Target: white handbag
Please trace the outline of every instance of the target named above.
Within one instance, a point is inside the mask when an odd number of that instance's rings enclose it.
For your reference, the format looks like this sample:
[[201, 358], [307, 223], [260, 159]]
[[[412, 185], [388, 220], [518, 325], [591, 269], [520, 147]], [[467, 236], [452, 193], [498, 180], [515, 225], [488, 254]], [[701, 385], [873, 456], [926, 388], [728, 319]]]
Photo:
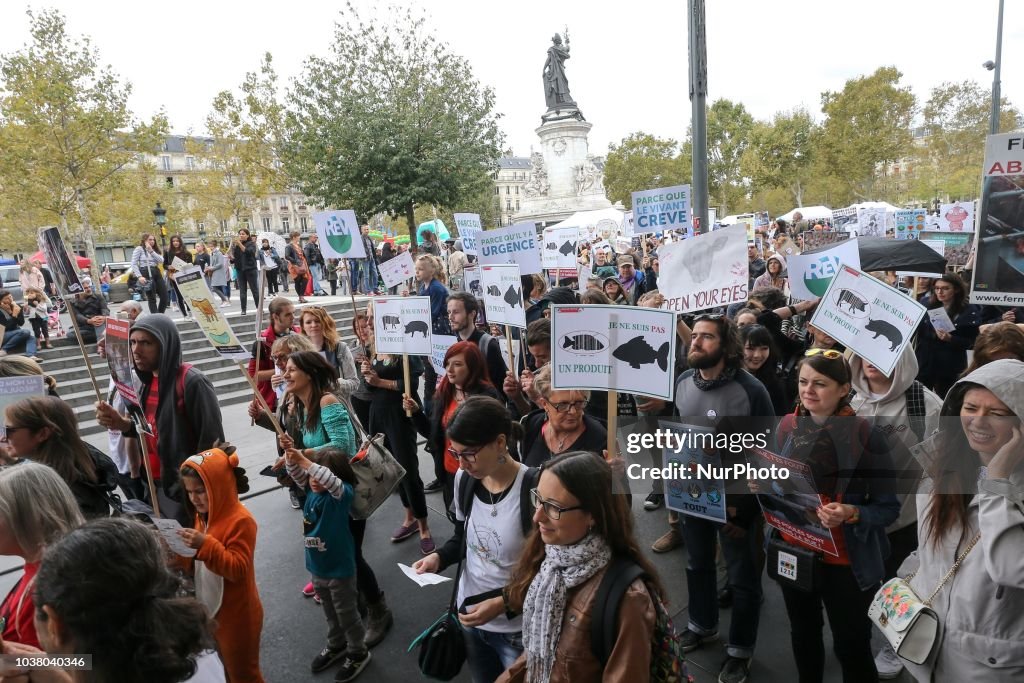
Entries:
[[885, 583], [875, 595], [868, 611], [869, 618], [879, 629], [899, 656], [915, 664], [923, 664], [931, 653], [938, 633], [938, 617], [930, 605], [942, 588], [957, 571], [965, 558], [981, 537], [979, 532], [969, 543], [929, 597], [923, 602], [909, 586], [914, 574], [909, 575], [906, 579], [894, 578]]

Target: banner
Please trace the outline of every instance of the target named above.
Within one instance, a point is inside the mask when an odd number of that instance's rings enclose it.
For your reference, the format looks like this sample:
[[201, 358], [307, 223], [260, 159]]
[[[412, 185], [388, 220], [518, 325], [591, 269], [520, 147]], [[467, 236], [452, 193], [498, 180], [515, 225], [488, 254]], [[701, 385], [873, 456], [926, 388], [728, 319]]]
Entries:
[[705, 309], [747, 300], [749, 279], [747, 251], [746, 225], [738, 224], [660, 247], [658, 253], [660, 261], [659, 290], [667, 298], [663, 308], [681, 313]]
[[61, 295], [70, 295], [80, 293], [84, 291], [75, 262], [71, 258], [58, 227], [50, 227], [48, 228], [40, 228], [38, 235], [38, 243], [40, 248], [46, 256], [48, 268], [54, 279]]
[[863, 272], [844, 265], [832, 280], [830, 286], [817, 307], [810, 323], [838, 341], [890, 376], [899, 358], [910, 342], [919, 324], [926, 314], [925, 307], [910, 297]]
[[367, 258], [363, 242], [360, 228], [353, 210], [328, 210], [313, 214], [314, 224], [320, 243], [321, 252], [325, 258]]
[[947, 260], [947, 267], [966, 265], [976, 238], [973, 233], [940, 231], [921, 231], [919, 240], [941, 241], [945, 244], [942, 253]]
[[406, 251], [386, 261], [378, 264], [378, 269], [382, 278], [386, 288], [390, 288], [403, 283], [414, 276], [414, 264], [412, 258], [411, 252]]
[[668, 470], [690, 473], [690, 477], [664, 480], [665, 503], [668, 508], [684, 514], [721, 523], [726, 523], [726, 493], [723, 479], [697, 477], [698, 468], [720, 468], [723, 462], [715, 449], [701, 446], [701, 435], [714, 436], [714, 431], [705, 428], [666, 421], [659, 421], [659, 427], [663, 430], [679, 434], [689, 433], [690, 438], [680, 440], [681, 448], [664, 448], [662, 454], [662, 466]]
[[895, 212], [895, 239], [899, 240], [914, 239], [919, 239], [921, 231], [926, 227], [926, 209], [911, 209], [909, 210], [900, 210]]
[[526, 222], [503, 228], [483, 231], [478, 238], [479, 264], [484, 265], [519, 264], [521, 275], [527, 275], [541, 273], [543, 269], [538, 244], [536, 228], [534, 222]]
[[552, 386], [556, 389], [582, 389], [615, 390], [672, 400], [674, 388], [675, 328], [675, 313], [666, 310], [610, 305], [552, 305]]
[[976, 241], [976, 255], [970, 299], [971, 303], [1018, 306], [1024, 303], [1024, 264], [1021, 259], [1024, 252], [1024, 214], [1021, 210], [1021, 199], [1024, 195], [1024, 133], [1008, 133], [987, 137], [981, 206]]
[[937, 218], [938, 230], [954, 232], [974, 232], [975, 228], [974, 217], [974, 201], [956, 202], [952, 204], [942, 204]]
[[885, 237], [886, 233], [886, 210], [882, 207], [861, 207], [857, 209], [857, 236], [866, 237]]
[[446, 371], [444, 364], [444, 358], [451, 346], [459, 341], [457, 337], [452, 335], [431, 335], [431, 347], [430, 362], [439, 377], [445, 376]]
[[[2, 417], [7, 407], [25, 398], [37, 396], [47, 396], [43, 375], [28, 375], [25, 376], [0, 377], [0, 417]], [[0, 420], [0, 435], [6, 436], [5, 420]]]
[[789, 284], [793, 297], [800, 300], [809, 300], [823, 296], [842, 264], [860, 270], [860, 257], [857, 239], [848, 239], [825, 251], [809, 254], [794, 255], [787, 259], [787, 268]]
[[509, 325], [521, 328], [526, 328], [525, 312], [522, 297], [522, 286], [518, 264], [507, 264], [505, 265], [484, 265], [480, 267], [480, 285], [483, 290], [483, 298], [486, 318], [489, 324]]
[[212, 345], [224, 357], [237, 361], [248, 360], [252, 354], [241, 345], [219, 306], [214, 304], [212, 295], [201, 272], [195, 271], [177, 276], [176, 282], [181, 295], [193, 310], [193, 318]]
[[477, 241], [479, 234], [483, 231], [483, 227], [479, 214], [471, 213], [455, 213], [453, 216], [459, 237], [462, 241], [464, 254], [473, 256], [477, 256]]
[[382, 354], [406, 354], [424, 356], [432, 356], [431, 334], [430, 299], [425, 296], [391, 297], [373, 299], [374, 307], [374, 331], [376, 352]]
[[679, 185], [672, 187], [648, 190], [632, 193], [633, 228], [630, 236], [670, 230], [681, 230], [692, 236], [693, 232], [690, 185]]

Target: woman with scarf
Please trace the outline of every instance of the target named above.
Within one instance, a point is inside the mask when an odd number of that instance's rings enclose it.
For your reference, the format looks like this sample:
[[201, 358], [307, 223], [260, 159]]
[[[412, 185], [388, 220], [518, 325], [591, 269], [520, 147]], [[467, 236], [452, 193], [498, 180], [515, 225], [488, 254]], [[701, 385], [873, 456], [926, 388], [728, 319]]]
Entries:
[[[612, 494], [612, 468], [601, 457], [588, 452], [568, 452], [544, 464], [537, 487], [531, 491], [538, 531], [530, 536], [506, 592], [509, 612], [522, 612], [524, 654], [497, 680], [501, 683], [565, 683], [571, 681], [637, 682], [649, 680], [651, 659], [651, 641], [656, 618], [654, 595], [664, 595], [655, 569], [643, 555], [634, 536], [632, 518], [624, 496]], [[612, 559], [625, 558], [640, 566], [649, 578], [635, 580], [622, 595], [614, 645], [604, 666], [592, 652], [589, 623], [596, 608], [596, 593]]]
[[786, 294], [788, 286], [787, 278], [783, 274], [786, 269], [786, 263], [784, 257], [779, 254], [775, 254], [767, 258], [765, 272], [754, 280], [752, 291], [761, 289], [774, 288], [782, 291]]
[[[799, 364], [799, 402], [796, 412], [783, 418], [776, 435], [780, 454], [808, 465], [823, 503], [816, 509], [813, 524], [830, 529], [837, 555], [819, 555], [820, 579], [810, 592], [780, 584], [791, 625], [792, 648], [800, 683], [822, 682], [825, 660], [821, 611], [825, 607], [844, 681], [876, 681], [878, 677], [871, 648], [872, 625], [867, 615], [869, 605], [885, 574], [884, 561], [890, 550], [885, 528], [897, 519], [900, 507], [890, 473], [894, 471], [885, 437], [857, 415], [848, 403], [852, 377], [850, 367], [840, 351], [811, 348]], [[781, 532], [784, 543], [800, 546], [799, 539]], [[754, 483], [750, 490], [759, 491]]]

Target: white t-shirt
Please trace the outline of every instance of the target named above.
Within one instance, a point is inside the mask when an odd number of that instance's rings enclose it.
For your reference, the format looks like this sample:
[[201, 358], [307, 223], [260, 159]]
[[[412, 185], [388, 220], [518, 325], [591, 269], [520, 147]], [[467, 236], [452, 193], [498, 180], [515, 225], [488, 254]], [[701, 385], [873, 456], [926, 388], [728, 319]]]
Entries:
[[[486, 501], [490, 496], [481, 485], [477, 490], [483, 492], [484, 501], [476, 495], [470, 514], [470, 520], [466, 521], [458, 498], [461, 478], [468, 476], [461, 468], [456, 474], [454, 489], [456, 493], [455, 510], [456, 519], [466, 522], [466, 557], [457, 596], [457, 606], [461, 607], [465, 598], [504, 587], [508, 582], [524, 548], [525, 540], [522, 532], [520, 512], [520, 497], [523, 478], [528, 466], [521, 464], [516, 478], [505, 496], [493, 506]], [[478, 627], [483, 630], [504, 633], [515, 633], [522, 630], [522, 620], [521, 615], [510, 621], [503, 613], [491, 621]]]

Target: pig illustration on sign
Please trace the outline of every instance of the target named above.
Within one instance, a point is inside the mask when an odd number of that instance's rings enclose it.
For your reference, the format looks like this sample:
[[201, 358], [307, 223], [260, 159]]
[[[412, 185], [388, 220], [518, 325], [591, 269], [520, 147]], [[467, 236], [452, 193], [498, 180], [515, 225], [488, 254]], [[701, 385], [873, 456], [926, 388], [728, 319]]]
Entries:
[[211, 301], [207, 299], [198, 299], [192, 298], [190, 299], [192, 307], [201, 312], [209, 323], [217, 320], [216, 312]]
[[868, 323], [865, 328], [868, 332], [874, 332], [872, 339], [877, 339], [880, 335], [885, 337], [890, 342], [891, 346], [890, 351], [895, 351], [903, 341], [902, 335], [897, 327], [885, 321], [869, 319]]
[[642, 336], [638, 336], [616, 348], [612, 353], [613, 357], [628, 364], [635, 369], [639, 369], [643, 365], [656, 362], [663, 371], [667, 369], [670, 346], [669, 342], [663, 343], [659, 349], [655, 350]]
[[855, 309], [863, 313], [866, 312], [867, 302], [863, 300], [858, 293], [848, 289], [842, 289], [839, 293], [839, 297], [837, 303], [837, 307], [841, 307], [844, 303], [848, 306], [851, 314]]
[[385, 329], [390, 327], [396, 329], [399, 327], [401, 321], [398, 316], [392, 316], [386, 315], [382, 317], [382, 323]]
[[429, 330], [428, 323], [421, 320], [416, 320], [407, 324], [405, 328], [405, 333], [411, 337], [415, 335], [416, 331], [422, 333], [424, 338], [426, 338]]

